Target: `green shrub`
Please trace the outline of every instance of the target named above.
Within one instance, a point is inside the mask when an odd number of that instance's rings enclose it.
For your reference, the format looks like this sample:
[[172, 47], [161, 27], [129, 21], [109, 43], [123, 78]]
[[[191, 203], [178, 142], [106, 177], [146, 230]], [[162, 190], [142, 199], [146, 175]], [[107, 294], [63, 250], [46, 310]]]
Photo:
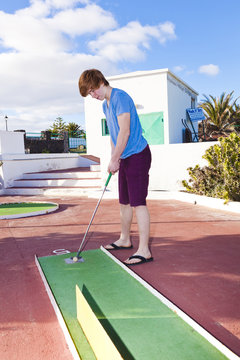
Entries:
[[202, 157], [208, 161], [208, 165], [201, 168], [198, 164], [194, 168], [190, 167], [187, 169], [190, 177], [189, 182], [183, 179], [182, 183], [188, 192], [213, 197], [225, 199], [225, 203], [230, 200], [236, 201], [240, 201], [240, 137], [234, 133], [231, 133], [229, 137], [220, 137], [219, 140], [220, 144], [216, 144], [208, 149]]

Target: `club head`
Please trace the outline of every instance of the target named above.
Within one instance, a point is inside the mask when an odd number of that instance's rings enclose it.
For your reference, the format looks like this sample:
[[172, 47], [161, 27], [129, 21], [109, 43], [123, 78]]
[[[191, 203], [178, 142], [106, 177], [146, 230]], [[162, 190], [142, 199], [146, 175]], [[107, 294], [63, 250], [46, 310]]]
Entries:
[[66, 264], [73, 264], [77, 263], [84, 262], [84, 259], [81, 257], [80, 256], [76, 262], [75, 260], [74, 262], [73, 257], [69, 258], [64, 259], [64, 260]]

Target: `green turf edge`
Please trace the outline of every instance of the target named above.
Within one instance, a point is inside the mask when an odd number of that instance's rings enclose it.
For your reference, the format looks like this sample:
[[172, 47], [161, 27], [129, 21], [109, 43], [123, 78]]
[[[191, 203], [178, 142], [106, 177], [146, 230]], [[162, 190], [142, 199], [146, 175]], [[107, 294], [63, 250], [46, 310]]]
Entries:
[[0, 216], [8, 215], [21, 214], [40, 211], [54, 208], [58, 205], [54, 203], [39, 203], [35, 202], [37, 203], [6, 203], [0, 204]]
[[36, 256], [36, 258], [43, 274], [44, 274], [45, 280], [48, 285], [52, 295], [61, 314], [63, 320], [68, 331], [70, 337], [81, 360], [96, 360], [96, 358], [92, 349], [77, 319], [77, 314], [75, 314], [76, 316], [71, 318], [70, 322], [69, 319], [67, 315], [64, 316], [59, 302], [52, 291], [51, 287], [43, 267], [41, 263], [41, 258], [40, 258]]
[[234, 360], [240, 360], [240, 358], [229, 348], [205, 329], [186, 313], [184, 312], [157, 290], [153, 287], [136, 273], [132, 269], [132, 268], [127, 266], [123, 263], [110, 252], [102, 246], [99, 248], [117, 264], [132, 276], [155, 296], [165, 305], [180, 317], [187, 324], [210, 344], [222, 355], [227, 359]]
[[[139, 350], [140, 346], [138, 338], [134, 338], [133, 333], [136, 333], [144, 327], [147, 318], [151, 329], [157, 328], [159, 332], [159, 321], [161, 321], [161, 338], [160, 336], [161, 348], [158, 353], [160, 359], [162, 355], [164, 360], [173, 359], [172, 355], [175, 354], [174, 359], [182, 359], [187, 360], [192, 358], [189, 354], [182, 356], [179, 349], [188, 351], [189, 346], [197, 346], [193, 344], [197, 337], [198, 345], [194, 352], [194, 359], [225, 359], [227, 358], [210, 344], [200, 335], [169, 309], [164, 305], [141, 284], [134, 279], [124, 270], [100, 250], [92, 250], [83, 253], [87, 263], [81, 263], [70, 265], [64, 264], [64, 258], [71, 256], [71, 254], [41, 258], [39, 260], [44, 271], [46, 278], [50, 279], [49, 284], [53, 292], [58, 294], [55, 297], [58, 305], [68, 326], [69, 330], [78, 350], [83, 350], [83, 344], [79, 336], [80, 327], [76, 319], [75, 288], [75, 284], [78, 283], [79, 287], [83, 285], [81, 280], [79, 274], [90, 276], [90, 281], [87, 283], [94, 298], [97, 296], [106, 318], [101, 319], [101, 314], [95, 306], [95, 312], [103, 326], [106, 321], [116, 328], [121, 329], [128, 323], [129, 328], [133, 322], [136, 329], [127, 334], [130, 339], [124, 339], [131, 342], [130, 347]], [[112, 271], [116, 281], [116, 273], [125, 275], [121, 285], [122, 290], [126, 287], [126, 280], [131, 283], [131, 287], [136, 287], [140, 293], [147, 292], [147, 300], [135, 312], [134, 317], [131, 309], [131, 314], [124, 312], [119, 316], [116, 312], [116, 306], [111, 306], [111, 301], [107, 300], [107, 305], [104, 310], [103, 303], [107, 295], [105, 288], [102, 286], [102, 294], [99, 290], [99, 280], [107, 284], [106, 280], [98, 276], [107, 268]], [[179, 319], [177, 324], [180, 328], [177, 336], [169, 342], [171, 335], [169, 332], [169, 324], [176, 326], [176, 318]], [[189, 336], [188, 343], [183, 341], [182, 336], [182, 328], [187, 329]], [[151, 314], [149, 307], [149, 298], [154, 305], [155, 316]], [[64, 281], [68, 282], [73, 279], [74, 285], [70, 289], [64, 286]], [[156, 360], [156, 353], [149, 351], [147, 357], [152, 360]], [[98, 265], [98, 271], [93, 270], [100, 253], [102, 259]], [[136, 359], [146, 359], [146, 354], [141, 358], [141, 352], [137, 351]], [[170, 348], [173, 341], [174, 348], [170, 349], [164, 348], [166, 342]], [[128, 297], [126, 296], [120, 296], [122, 302]], [[156, 303], [158, 308], [162, 308], [160, 314], [156, 308]], [[83, 360], [88, 359], [82, 351]], [[119, 294], [110, 294], [113, 296], [119, 298]], [[163, 352], [168, 350], [170, 352], [169, 356]], [[133, 357], [129, 356], [124, 359], [133, 359]], [[97, 284], [92, 281], [95, 276]], [[205, 353], [205, 347], [207, 347], [209, 352]], [[107, 312], [109, 307], [111, 307], [109, 314]], [[94, 307], [94, 303], [90, 304]], [[64, 267], [65, 271], [62, 271]]]

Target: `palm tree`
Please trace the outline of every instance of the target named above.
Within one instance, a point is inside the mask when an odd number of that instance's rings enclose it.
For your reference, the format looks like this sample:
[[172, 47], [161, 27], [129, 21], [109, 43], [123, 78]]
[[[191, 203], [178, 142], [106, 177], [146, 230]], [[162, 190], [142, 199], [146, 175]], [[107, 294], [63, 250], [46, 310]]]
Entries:
[[235, 120], [234, 125], [235, 130], [238, 134], [239, 136], [240, 130], [240, 105], [239, 105], [235, 103], [233, 107], [234, 112], [234, 116], [233, 114]]
[[204, 96], [205, 98], [199, 105], [203, 110], [206, 118], [205, 123], [205, 130], [207, 135], [211, 136], [214, 134], [219, 134], [219, 136], [223, 135], [227, 135], [234, 130], [234, 125], [240, 122], [240, 112], [239, 107], [236, 102], [238, 98], [231, 103], [234, 91], [229, 94], [225, 95], [225, 91], [219, 98], [214, 97], [210, 94], [208, 98], [205, 94]]
[[67, 126], [67, 130], [71, 135], [73, 137], [80, 137], [85, 138], [86, 136], [85, 132], [81, 127], [81, 126], [73, 122], [69, 122]]

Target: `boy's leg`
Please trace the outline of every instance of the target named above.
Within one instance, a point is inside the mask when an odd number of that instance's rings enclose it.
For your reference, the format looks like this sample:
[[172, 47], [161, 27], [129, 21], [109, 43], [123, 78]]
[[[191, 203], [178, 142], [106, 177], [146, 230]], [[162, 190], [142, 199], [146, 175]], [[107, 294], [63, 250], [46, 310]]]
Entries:
[[[146, 202], [146, 198], [148, 193], [149, 173], [151, 162], [151, 153], [148, 145], [141, 153], [133, 155], [129, 158], [128, 165], [126, 169], [127, 176], [128, 180], [128, 189], [130, 206], [131, 206], [135, 209], [138, 226], [139, 238], [139, 245], [137, 251], [132, 255], [138, 255], [146, 259], [151, 259], [151, 253], [149, 247], [150, 219], [150, 218]], [[127, 264], [131, 264], [141, 262], [141, 259], [133, 258], [135, 259], [129, 259], [124, 262]]]
[[[147, 259], [151, 258], [151, 253], [149, 247], [149, 243], [150, 223], [150, 218], [147, 206], [136, 206], [135, 209], [137, 219], [139, 235], [139, 245], [138, 250], [132, 255], [140, 255]], [[136, 263], [140, 261], [139, 259], [128, 259], [124, 262], [127, 264], [131, 264]]]
[[120, 239], [118, 240], [122, 241], [123, 244], [121, 244], [125, 246], [129, 246], [131, 245], [130, 236], [130, 232], [132, 221], [133, 214], [133, 210], [131, 206], [129, 204], [127, 205], [120, 204], [120, 210], [121, 228], [121, 232]]
[[[132, 220], [133, 214], [133, 210], [129, 203], [128, 190], [127, 181], [125, 171], [125, 162], [121, 160], [120, 164], [119, 175], [118, 173], [119, 179], [118, 183], [119, 189], [120, 214], [121, 229], [121, 233], [120, 236], [118, 240], [113, 243], [116, 245], [122, 247], [127, 247], [131, 246], [130, 231]], [[114, 248], [111, 244], [105, 246], [106, 249], [111, 250]]]
[[[113, 243], [118, 246], [127, 247], [131, 246], [130, 232], [133, 214], [133, 210], [131, 206], [129, 204], [127, 205], [120, 204], [120, 215], [121, 227], [121, 231], [120, 238], [116, 241]], [[105, 248], [109, 250], [113, 249], [113, 246], [110, 244], [105, 246]]]
[[142, 255], [148, 258], [151, 254], [148, 246], [149, 242], [150, 224], [150, 219], [149, 212], [147, 206], [137, 206], [135, 209], [138, 224], [139, 236], [139, 243], [138, 252]]

